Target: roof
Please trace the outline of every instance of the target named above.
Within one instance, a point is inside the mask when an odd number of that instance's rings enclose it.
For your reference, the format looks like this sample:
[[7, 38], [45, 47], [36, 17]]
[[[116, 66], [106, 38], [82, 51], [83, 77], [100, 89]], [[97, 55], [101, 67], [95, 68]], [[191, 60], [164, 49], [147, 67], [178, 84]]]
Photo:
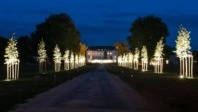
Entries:
[[115, 50], [117, 49], [113, 46], [90, 46], [90, 48], [89, 46], [87, 50]]

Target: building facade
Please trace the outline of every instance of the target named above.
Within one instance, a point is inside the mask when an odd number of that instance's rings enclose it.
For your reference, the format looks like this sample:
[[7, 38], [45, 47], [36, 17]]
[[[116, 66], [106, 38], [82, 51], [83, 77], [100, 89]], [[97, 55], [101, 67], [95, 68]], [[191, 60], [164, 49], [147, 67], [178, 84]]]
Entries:
[[88, 48], [86, 52], [86, 62], [89, 63], [117, 63], [118, 61], [118, 53], [117, 49], [113, 46], [92, 46]]

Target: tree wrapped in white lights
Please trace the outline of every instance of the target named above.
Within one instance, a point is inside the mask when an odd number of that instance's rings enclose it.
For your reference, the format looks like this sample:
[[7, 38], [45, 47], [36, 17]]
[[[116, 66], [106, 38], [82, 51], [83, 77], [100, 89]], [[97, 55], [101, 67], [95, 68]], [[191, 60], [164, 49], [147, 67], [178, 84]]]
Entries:
[[71, 50], [70, 57], [70, 69], [74, 69], [74, 54]]
[[163, 73], [163, 56], [162, 58], [164, 45], [163, 42], [163, 36], [159, 41], [158, 43], [157, 41], [156, 50], [155, 48], [154, 59], [155, 63], [154, 64], [154, 73]]
[[142, 71], [147, 71], [148, 69], [148, 57], [147, 50], [146, 46], [143, 46], [141, 50], [141, 55], [142, 59], [141, 57], [142, 65]]
[[122, 66], [122, 56], [118, 56], [118, 66]]
[[62, 56], [59, 48], [57, 44], [54, 49], [54, 55], [53, 53], [54, 58], [53, 56], [54, 63], [55, 71], [56, 72], [60, 71], [61, 67], [61, 63], [62, 57], [60, 56]]
[[129, 68], [129, 53], [127, 53], [126, 56], [126, 67]]
[[133, 56], [132, 52], [129, 52], [129, 68], [131, 68], [132, 70], [133, 66]]
[[85, 65], [85, 56], [81, 54], [80, 53], [79, 60], [79, 66], [81, 67]]
[[18, 53], [16, 45], [17, 47], [17, 41], [14, 39], [15, 35], [16, 34], [13, 34], [11, 39], [9, 39], [8, 44], [8, 45], [5, 49], [5, 56], [4, 54], [5, 59], [5, 63], [7, 66], [7, 76], [6, 80], [17, 80], [19, 77], [19, 64]]
[[126, 67], [127, 63], [126, 65], [127, 61], [127, 57], [125, 53], [124, 52], [123, 59], [123, 67]]
[[64, 66], [64, 70], [69, 70], [69, 52], [71, 51], [67, 50], [66, 49], [64, 56], [63, 54]]
[[75, 68], [78, 68], [79, 66], [79, 55], [77, 54], [75, 54]]
[[179, 57], [180, 61], [180, 77], [182, 78], [184, 77], [189, 78], [193, 78], [193, 56], [190, 50], [191, 50], [190, 43], [190, 32], [185, 29], [185, 28], [181, 26], [178, 32], [178, 34], [176, 42], [176, 49], [175, 54], [176, 52], [177, 57]]
[[38, 45], [38, 52], [39, 58], [38, 56], [39, 64], [39, 73], [44, 74], [46, 73], [46, 60], [47, 56], [45, 48], [45, 41], [44, 43], [43, 38]]
[[134, 69], [138, 69], [139, 62], [139, 58], [140, 52], [138, 48], [135, 48], [134, 61]]

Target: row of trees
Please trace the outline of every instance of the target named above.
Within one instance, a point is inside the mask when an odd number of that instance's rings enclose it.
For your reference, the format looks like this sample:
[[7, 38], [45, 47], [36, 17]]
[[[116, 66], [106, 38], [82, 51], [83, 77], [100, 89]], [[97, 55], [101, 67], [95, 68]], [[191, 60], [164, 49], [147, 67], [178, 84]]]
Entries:
[[[62, 54], [58, 45], [56, 44], [54, 48], [53, 53], [54, 68], [55, 72], [59, 72], [61, 69], [61, 64], [63, 59], [64, 63], [64, 70], [67, 70], [77, 68], [85, 65], [85, 55], [80, 53], [80, 51], [78, 54], [73, 52], [69, 50], [65, 50], [63, 57]], [[38, 55], [39, 67], [39, 73], [44, 74], [46, 73], [46, 66], [47, 52], [46, 54], [47, 50], [45, 48], [45, 43], [42, 39], [38, 45], [38, 53], [39, 57]]]
[[[77, 63], [77, 60], [80, 59], [79, 56], [85, 56], [86, 46], [80, 42], [80, 34], [76, 27], [75, 26], [72, 20], [67, 14], [61, 13], [62, 14], [57, 14], [49, 16], [43, 23], [37, 25], [36, 28], [35, 32], [34, 32], [29, 36], [23, 36], [18, 38], [18, 44], [14, 34], [11, 39], [7, 39], [0, 36], [0, 40], [2, 40], [2, 45], [1, 43], [0, 49], [2, 49], [0, 55], [2, 55], [1, 59], [2, 63], [5, 57], [5, 62], [4, 62], [7, 66], [7, 79], [10, 80], [14, 80], [18, 79], [19, 75], [19, 62], [27, 62], [30, 57], [33, 59], [32, 57], [36, 56], [39, 61], [39, 72], [44, 74], [46, 66], [46, 62], [53, 62], [54, 60], [55, 66], [55, 71], [59, 71], [60, 69], [60, 63], [63, 58], [64, 57], [61, 57], [61, 52], [64, 52], [69, 51], [69, 54], [65, 54], [65, 55], [69, 55], [63, 59], [65, 59], [69, 60], [70, 64], [69, 69], [72, 68], [72, 64], [75, 67], [84, 65], [84, 63]], [[59, 58], [59, 64], [57, 64], [57, 58]], [[46, 47], [45, 45], [46, 42]], [[85, 60], [84, 58], [83, 61]], [[63, 67], [66, 68], [68, 67]]]
[[[55, 14], [50, 16], [46, 18], [44, 22], [41, 23], [36, 26], [36, 30], [29, 36], [22, 36], [17, 39], [18, 44], [17, 45], [19, 53], [19, 59], [21, 60], [22, 64], [23, 62], [32, 61], [31, 57], [36, 56], [38, 56], [37, 51], [37, 46], [41, 39], [46, 43], [46, 47], [47, 53], [46, 51], [48, 58], [49, 62], [52, 62], [53, 60], [53, 50], [56, 44], [58, 44], [61, 52], [63, 52], [67, 49], [68, 50], [70, 50], [75, 53], [85, 53], [86, 49], [86, 46], [80, 42], [80, 34], [72, 20], [69, 15], [62, 13], [58, 14]], [[0, 37], [1, 44], [0, 47], [1, 52], [0, 53], [0, 63], [3, 64], [4, 62], [4, 53], [6, 45], [7, 45], [8, 39], [4, 38], [5, 37]]]
[[[19, 77], [19, 61], [20, 63], [19, 57], [18, 59], [19, 53], [17, 47], [17, 41], [14, 39], [15, 35], [14, 33], [11, 39], [9, 39], [7, 47], [5, 49], [5, 56], [4, 54], [5, 59], [5, 63], [7, 67], [7, 75], [6, 80], [8, 81], [13, 80], [17, 80]], [[61, 61], [64, 60], [64, 70], [67, 70], [77, 68], [85, 65], [85, 55], [79, 54], [75, 54], [72, 52], [68, 50], [66, 50], [64, 56], [62, 57], [60, 50], [58, 46], [59, 45], [56, 45], [53, 51], [54, 51], [53, 58], [54, 62], [55, 72], [57, 72], [61, 70]], [[38, 45], [38, 55], [39, 69], [39, 73], [44, 74], [46, 73], [46, 62], [47, 54], [45, 48], [45, 44], [43, 40], [41, 40], [41, 41]]]
[[[166, 45], [166, 37], [169, 35], [168, 30], [166, 24], [164, 24], [160, 18], [152, 16], [149, 16], [145, 17], [141, 17], [137, 19], [133, 22], [131, 27], [130, 29], [131, 35], [127, 37], [128, 46], [120, 42], [116, 43], [115, 44], [114, 46], [118, 49], [119, 57], [120, 55], [119, 61], [119, 65], [124, 66], [131, 68], [131, 63], [134, 63], [134, 69], [138, 69], [138, 67], [139, 49], [143, 46], [146, 46], [149, 52], [148, 53], [148, 58], [150, 58], [150, 61], [153, 62], [154, 66], [154, 72], [157, 73], [162, 73], [163, 69], [163, 58], [165, 53], [167, 57], [168, 56], [174, 51], [170, 49], [171, 48]], [[178, 32], [178, 38], [176, 41], [176, 48], [175, 52], [177, 57], [179, 57], [180, 61], [180, 75], [181, 77], [185, 77], [192, 78], [193, 76], [193, 56], [191, 51], [189, 50], [191, 49], [190, 44], [190, 32], [185, 29], [185, 28], [181, 26]], [[142, 54], [142, 68], [145, 70], [147, 65], [143, 61], [143, 60], [147, 60], [143, 58], [144, 57]], [[135, 51], [134, 55], [130, 56], [132, 54], [131, 51], [133, 51], [134, 49]], [[133, 57], [131, 61], [129, 57]], [[142, 49], [142, 51], [144, 51], [143, 49], [144, 47]]]
[[[148, 69], [148, 62], [149, 64], [148, 57], [149, 59], [148, 55], [148, 51], [146, 46], [142, 46], [141, 53], [140, 50], [137, 48], [135, 48], [135, 52], [133, 53], [130, 51], [119, 56], [118, 59], [118, 65], [120, 66], [127, 67], [132, 69], [133, 67], [136, 71], [138, 68], [140, 63], [139, 61], [140, 59], [138, 58], [141, 58], [141, 61], [142, 71], [147, 71]], [[152, 63], [154, 66], [154, 72], [157, 73], [162, 73], [163, 71], [163, 56], [162, 58], [164, 45], [163, 40], [163, 38], [161, 38], [157, 44], [155, 50], [153, 61], [149, 62]]]

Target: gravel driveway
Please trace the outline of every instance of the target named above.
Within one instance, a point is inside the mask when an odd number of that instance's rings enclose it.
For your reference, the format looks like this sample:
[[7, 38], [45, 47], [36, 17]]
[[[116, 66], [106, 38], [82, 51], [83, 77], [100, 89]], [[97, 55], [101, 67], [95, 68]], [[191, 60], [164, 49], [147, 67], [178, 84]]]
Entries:
[[152, 102], [148, 101], [137, 93], [136, 91], [132, 89], [116, 76], [111, 74], [106, 71], [103, 65], [99, 65], [97, 69], [91, 72], [87, 73], [75, 78], [74, 79], [62, 84], [61, 85], [46, 92], [38, 95], [31, 99], [27, 100], [27, 103], [22, 104], [18, 104], [15, 110], [11, 110], [11, 112], [159, 112], [163, 111], [161, 107], [155, 105], [154, 106]]

